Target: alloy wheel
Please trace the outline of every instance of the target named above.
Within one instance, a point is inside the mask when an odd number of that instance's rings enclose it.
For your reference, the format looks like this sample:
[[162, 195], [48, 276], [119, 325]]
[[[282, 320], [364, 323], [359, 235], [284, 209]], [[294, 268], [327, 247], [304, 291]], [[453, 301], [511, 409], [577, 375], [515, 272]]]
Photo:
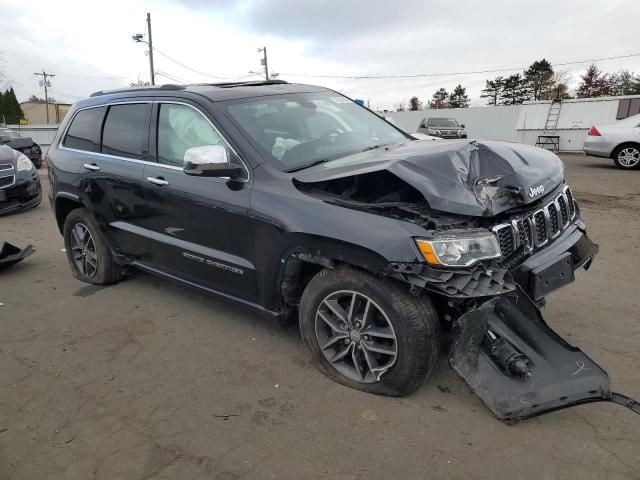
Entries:
[[76, 223], [71, 230], [71, 253], [77, 269], [81, 274], [87, 277], [92, 277], [96, 274], [97, 268], [97, 255], [94, 242], [90, 232], [86, 226], [81, 223]]
[[640, 163], [640, 150], [636, 148], [632, 147], [628, 147], [621, 150], [618, 155], [618, 161], [623, 167], [630, 168], [634, 167]]
[[315, 325], [316, 339], [324, 357], [338, 372], [351, 380], [362, 383], [373, 383], [379, 381], [382, 375], [395, 364], [398, 354], [398, 342], [392, 325], [384, 311], [369, 297], [359, 292], [348, 290], [341, 290], [330, 294], [320, 304], [315, 315]]

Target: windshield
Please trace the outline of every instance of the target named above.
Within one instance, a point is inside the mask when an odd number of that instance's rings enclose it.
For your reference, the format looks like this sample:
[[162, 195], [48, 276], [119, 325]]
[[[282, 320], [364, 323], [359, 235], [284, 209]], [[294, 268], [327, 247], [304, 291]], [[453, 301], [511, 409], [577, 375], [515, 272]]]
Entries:
[[7, 142], [20, 137], [17, 133], [12, 131], [8, 129], [0, 129], [0, 142]]
[[437, 127], [459, 127], [458, 122], [453, 118], [429, 118], [427, 124], [428, 126]]
[[237, 125], [253, 142], [255, 147], [277, 168], [282, 171], [291, 171], [303, 168], [320, 162], [342, 157], [358, 152], [408, 140], [407, 136], [374, 114], [347, 98], [333, 92], [287, 94], [236, 100], [225, 102], [224, 106]]

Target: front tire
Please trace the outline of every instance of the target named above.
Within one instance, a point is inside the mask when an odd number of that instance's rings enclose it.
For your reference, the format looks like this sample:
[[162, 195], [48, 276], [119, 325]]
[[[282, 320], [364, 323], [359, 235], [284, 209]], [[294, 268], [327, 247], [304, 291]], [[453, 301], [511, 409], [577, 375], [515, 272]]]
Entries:
[[331, 379], [346, 386], [371, 393], [392, 396], [404, 396], [414, 392], [431, 372], [437, 360], [440, 346], [440, 333], [438, 316], [429, 298], [425, 296], [415, 297], [401, 284], [346, 267], [341, 267], [334, 270], [323, 269], [309, 282], [302, 296], [299, 313], [301, 334], [319, 369]]
[[77, 279], [90, 284], [103, 285], [114, 283], [121, 279], [121, 268], [114, 260], [111, 252], [97, 224], [87, 210], [83, 208], [79, 208], [70, 212], [66, 218], [63, 229], [63, 234], [66, 253], [72, 272]]
[[624, 144], [618, 147], [617, 147], [613, 154], [614, 163], [619, 168], [625, 170], [640, 169], [640, 145], [636, 144]]

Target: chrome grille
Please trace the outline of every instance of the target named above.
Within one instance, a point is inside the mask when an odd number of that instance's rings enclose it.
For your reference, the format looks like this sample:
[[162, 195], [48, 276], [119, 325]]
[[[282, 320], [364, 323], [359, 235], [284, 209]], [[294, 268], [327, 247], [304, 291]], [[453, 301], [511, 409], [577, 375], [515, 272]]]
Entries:
[[549, 203], [529, 214], [512, 219], [509, 223], [504, 223], [497, 225], [492, 229], [497, 236], [501, 250], [503, 259], [508, 257], [521, 247], [527, 253], [543, 246], [556, 237], [564, 230], [575, 217], [576, 211], [573, 196], [569, 187], [565, 186], [559, 194]]
[[0, 164], [0, 172], [11, 171], [15, 170], [12, 164], [8, 164], [4, 163], [6, 164]]

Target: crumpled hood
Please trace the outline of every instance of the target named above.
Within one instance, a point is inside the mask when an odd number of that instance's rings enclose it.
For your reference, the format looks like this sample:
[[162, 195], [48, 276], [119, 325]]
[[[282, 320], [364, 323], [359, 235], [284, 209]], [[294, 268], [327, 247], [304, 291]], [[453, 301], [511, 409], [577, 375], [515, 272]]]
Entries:
[[561, 183], [564, 177], [564, 167], [560, 159], [550, 151], [522, 144], [492, 141], [460, 141], [437, 143], [426, 140], [380, 148], [338, 159], [295, 173], [294, 178], [301, 183], [314, 183], [384, 170], [388, 171], [417, 189], [425, 198], [432, 209], [450, 213], [472, 216], [494, 216], [504, 211], [536, 201]]

